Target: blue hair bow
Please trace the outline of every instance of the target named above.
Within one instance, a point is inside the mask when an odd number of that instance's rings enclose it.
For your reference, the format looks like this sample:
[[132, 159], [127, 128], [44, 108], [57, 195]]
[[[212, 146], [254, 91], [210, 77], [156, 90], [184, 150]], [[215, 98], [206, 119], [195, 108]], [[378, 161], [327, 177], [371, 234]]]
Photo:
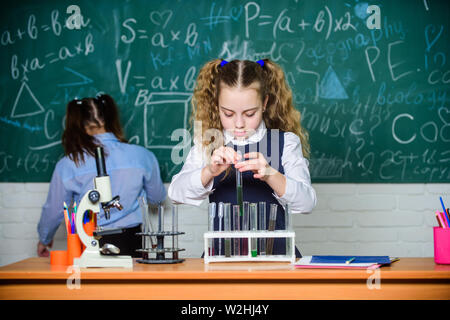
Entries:
[[228, 63], [228, 61], [224, 60], [220, 63], [220, 67], [222, 67]]
[[259, 64], [260, 64], [262, 68], [263, 66], [264, 68], [264, 60], [259, 60], [255, 62]]

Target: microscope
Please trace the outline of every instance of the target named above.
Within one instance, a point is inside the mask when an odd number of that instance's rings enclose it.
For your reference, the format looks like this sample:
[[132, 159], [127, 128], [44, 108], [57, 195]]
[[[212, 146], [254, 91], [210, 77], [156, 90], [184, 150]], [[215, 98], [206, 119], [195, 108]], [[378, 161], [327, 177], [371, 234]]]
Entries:
[[133, 268], [133, 261], [131, 256], [118, 255], [121, 250], [112, 244], [105, 244], [100, 248], [98, 240], [104, 235], [119, 234], [124, 231], [121, 229], [102, 229], [98, 227], [93, 233], [93, 236], [89, 236], [84, 230], [83, 221], [85, 210], [90, 210], [95, 214], [100, 213], [100, 205], [104, 212], [106, 220], [110, 218], [110, 208], [116, 208], [121, 211], [123, 208], [119, 201], [119, 196], [112, 197], [110, 178], [106, 172], [105, 160], [103, 148], [97, 147], [95, 156], [97, 171], [97, 177], [94, 178], [94, 189], [88, 191], [82, 198], [77, 210], [76, 217], [76, 229], [80, 239], [86, 248], [83, 252], [80, 258], [74, 258], [74, 264], [81, 268], [98, 267], [114, 267]]

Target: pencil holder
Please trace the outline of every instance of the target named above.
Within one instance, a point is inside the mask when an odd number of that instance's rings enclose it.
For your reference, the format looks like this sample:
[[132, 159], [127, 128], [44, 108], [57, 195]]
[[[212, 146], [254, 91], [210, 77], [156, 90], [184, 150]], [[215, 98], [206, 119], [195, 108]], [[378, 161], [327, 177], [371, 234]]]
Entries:
[[82, 250], [82, 245], [80, 240], [78, 234], [68, 234], [67, 239], [67, 265], [73, 265], [73, 262], [74, 258], [78, 258], [81, 256]]
[[66, 251], [55, 250], [50, 252], [50, 261], [51, 265], [56, 266], [63, 266], [67, 265], [67, 251]]
[[434, 240], [434, 259], [437, 264], [450, 264], [450, 228], [445, 228], [435, 227], [433, 228]]

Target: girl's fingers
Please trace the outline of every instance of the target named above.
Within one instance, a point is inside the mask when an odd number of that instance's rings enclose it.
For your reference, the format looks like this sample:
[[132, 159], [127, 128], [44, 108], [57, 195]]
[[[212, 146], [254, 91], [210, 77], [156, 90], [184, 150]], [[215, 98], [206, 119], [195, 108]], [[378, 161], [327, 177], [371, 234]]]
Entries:
[[249, 165], [254, 165], [265, 166], [265, 163], [263, 163], [258, 159], [251, 159], [246, 161], [240, 162], [236, 164], [235, 165], [236, 168], [239, 169]]
[[244, 158], [255, 159], [265, 159], [264, 157], [261, 153], [257, 152], [251, 152], [244, 154]]

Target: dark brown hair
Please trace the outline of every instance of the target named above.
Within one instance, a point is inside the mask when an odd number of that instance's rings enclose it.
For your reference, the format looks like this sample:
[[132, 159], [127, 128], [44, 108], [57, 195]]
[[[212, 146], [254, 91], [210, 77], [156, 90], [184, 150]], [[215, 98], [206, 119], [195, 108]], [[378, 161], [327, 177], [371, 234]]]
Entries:
[[112, 97], [106, 94], [103, 94], [94, 98], [84, 98], [80, 100], [77, 99], [70, 101], [67, 105], [65, 127], [62, 137], [62, 143], [64, 150], [66, 156], [77, 164], [85, 161], [84, 154], [94, 156], [96, 147], [101, 146], [99, 142], [95, 137], [88, 134], [85, 129], [85, 125], [93, 124], [100, 126], [104, 126], [106, 132], [111, 132], [122, 142], [127, 142], [124, 136], [122, 127], [120, 123], [118, 108]]

